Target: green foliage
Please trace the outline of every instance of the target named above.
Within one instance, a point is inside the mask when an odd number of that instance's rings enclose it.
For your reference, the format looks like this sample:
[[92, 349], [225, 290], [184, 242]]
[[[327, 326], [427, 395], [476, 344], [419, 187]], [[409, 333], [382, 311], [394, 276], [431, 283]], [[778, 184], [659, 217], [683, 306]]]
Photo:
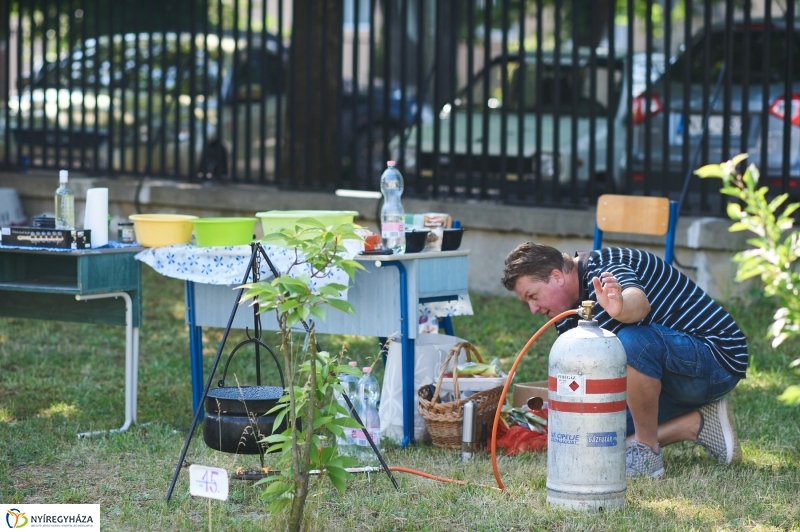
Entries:
[[[776, 347], [788, 338], [800, 335], [800, 277], [796, 270], [796, 262], [800, 256], [800, 233], [793, 230], [794, 220], [791, 215], [800, 207], [800, 203], [785, 204], [789, 194], [782, 194], [771, 200], [767, 199], [768, 187], [758, 187], [759, 170], [751, 163], [741, 175], [736, 168], [747, 158], [747, 154], [740, 154], [726, 163], [707, 165], [694, 172], [701, 178], [721, 178], [723, 183], [722, 193], [740, 201], [728, 203], [727, 214], [734, 222], [728, 230], [732, 232], [749, 231], [756, 236], [747, 240], [751, 248], [736, 254], [733, 260], [738, 263], [736, 281], [743, 281], [757, 276], [763, 282], [765, 295], [774, 298], [778, 304], [778, 308], [768, 329], [768, 334], [772, 341], [772, 346]], [[792, 386], [778, 398], [790, 404], [800, 403], [800, 388]], [[793, 368], [800, 364], [800, 358], [791, 363]]]
[[[341, 493], [345, 488], [345, 480], [351, 475], [344, 468], [358, 465], [354, 459], [339, 455], [335, 446], [329, 444], [335, 441], [335, 437], [344, 435], [343, 429], [360, 427], [341, 406], [332, 399], [330, 392], [334, 390], [341, 392], [343, 389], [339, 383], [337, 375], [341, 373], [357, 374], [357, 369], [347, 365], [337, 365], [337, 360], [326, 351], [316, 353], [316, 374], [312, 374], [312, 365], [309, 359], [301, 364], [296, 376], [304, 385], [294, 387], [294, 404], [297, 411], [301, 412], [308, 407], [310, 395], [315, 395], [313, 423], [290, 425], [284, 431], [270, 435], [262, 440], [269, 444], [268, 452], [280, 452], [280, 473], [266, 477], [255, 484], [267, 485], [260, 497], [269, 503], [269, 511], [275, 514], [291, 504], [296, 486], [291, 462], [293, 446], [304, 446], [311, 438], [312, 448], [307, 469], [319, 469]], [[291, 417], [291, 398], [287, 393], [269, 413], [275, 415], [275, 427], [279, 426], [285, 418]]]
[[328, 227], [314, 219], [306, 218], [297, 221], [296, 226], [265, 236], [264, 241], [295, 249], [295, 259], [284, 274], [272, 280], [246, 284], [243, 300], [259, 304], [259, 312], [274, 311], [281, 331], [281, 351], [284, 357], [287, 380], [286, 393], [271, 411], [275, 415], [274, 428], [286, 421], [287, 429], [264, 438], [270, 452], [280, 452], [282, 459], [280, 474], [269, 476], [260, 482], [267, 486], [260, 496], [268, 502], [270, 512], [275, 513], [291, 507], [288, 523], [291, 530], [301, 530], [303, 526], [303, 511], [309, 490], [310, 470], [317, 469], [341, 492], [349, 474], [344, 468], [357, 464], [353, 459], [339, 455], [335, 446], [335, 436], [342, 436], [344, 427], [360, 427], [332, 398], [332, 391], [344, 391], [338, 381], [338, 374], [344, 372], [356, 375], [354, 367], [337, 365], [337, 360], [327, 352], [317, 352], [313, 325], [307, 330], [306, 342], [297, 350], [292, 340], [292, 326], [311, 318], [326, 320], [326, 306], [352, 313], [355, 308], [341, 297], [347, 286], [333, 283], [317, 287], [317, 281], [326, 277], [333, 268], [341, 269], [353, 280], [356, 270], [363, 268], [358, 262], [342, 257], [344, 239], [359, 239], [352, 224], [346, 224], [336, 227]]

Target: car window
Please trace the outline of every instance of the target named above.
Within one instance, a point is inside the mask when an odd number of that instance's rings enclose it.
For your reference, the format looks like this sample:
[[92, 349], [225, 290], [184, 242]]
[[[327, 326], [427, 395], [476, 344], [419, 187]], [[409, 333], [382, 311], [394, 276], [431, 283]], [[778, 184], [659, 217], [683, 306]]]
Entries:
[[[588, 115], [593, 112], [596, 114], [604, 112], [609, 106], [616, 107], [622, 76], [621, 68], [610, 69], [604, 65], [596, 67], [596, 87], [595, 98], [591, 98], [591, 70], [588, 65], [580, 65], [574, 78], [572, 66], [568, 64], [562, 65], [558, 73], [558, 84], [556, 84], [556, 70], [552, 64], [543, 64], [541, 70], [542, 77], [541, 82], [537, 84], [537, 69], [535, 64], [531, 62], [521, 63], [517, 61], [510, 61], [504, 70], [502, 63], [490, 66], [488, 90], [486, 89], [482, 73], [477, 76], [472, 86], [472, 100], [475, 107], [482, 108], [485, 103], [491, 108], [503, 107], [502, 82], [504, 75], [508, 81], [508, 98], [505, 104], [509, 111], [514, 112], [518, 111], [521, 103], [523, 112], [553, 112], [557, 103], [562, 114]], [[456, 102], [456, 107], [466, 107], [469, 86], [461, 91]], [[614, 76], [613, 93], [608, 92], [608, 76]], [[573, 97], [577, 97], [578, 107], [573, 110]]]
[[[751, 28], [749, 49], [750, 65], [749, 75], [746, 80], [744, 70], [736, 67], [743, 59], [745, 51], [744, 31], [733, 31], [733, 56], [735, 64], [732, 73], [732, 82], [741, 84], [747, 82], [751, 84], [762, 83], [766, 78], [769, 83], [784, 82], [786, 77], [786, 56], [788, 48], [786, 32], [773, 30], [769, 36], [769, 63], [764, 63], [763, 58], [765, 43], [765, 31]], [[691, 47], [690, 82], [694, 84], [702, 84], [707, 79], [714, 80], [718, 76], [723, 61], [726, 56], [725, 35], [723, 31], [714, 31], [697, 37]], [[792, 57], [792, 81], [800, 81], [800, 36], [796, 32], [793, 36]], [[684, 80], [687, 54], [682, 54], [670, 68], [672, 80]], [[709, 62], [710, 68], [706, 71], [705, 51], [706, 41], [710, 34], [710, 55]]]

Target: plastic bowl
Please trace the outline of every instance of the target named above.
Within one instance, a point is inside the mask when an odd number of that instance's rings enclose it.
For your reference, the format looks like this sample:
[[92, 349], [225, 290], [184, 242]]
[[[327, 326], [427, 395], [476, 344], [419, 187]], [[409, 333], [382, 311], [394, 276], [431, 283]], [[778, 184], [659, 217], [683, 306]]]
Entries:
[[444, 251], [451, 251], [459, 249], [462, 239], [464, 228], [452, 228], [450, 229], [444, 229], [443, 234], [441, 250]]
[[162, 247], [177, 244], [188, 243], [191, 239], [193, 225], [192, 221], [197, 216], [173, 214], [137, 214], [129, 216], [129, 220], [133, 221], [136, 238], [139, 244], [145, 247]]
[[314, 210], [304, 210], [284, 211], [274, 210], [272, 211], [260, 212], [255, 215], [260, 218], [263, 232], [266, 235], [277, 232], [284, 228], [293, 226], [297, 220], [304, 218], [312, 218], [317, 220], [327, 226], [336, 226], [347, 223], [353, 223], [354, 218], [358, 215], [358, 211], [336, 211]]
[[414, 253], [421, 252], [425, 247], [428, 236], [430, 232], [429, 230], [413, 230], [405, 232], [405, 238], [406, 244], [405, 253]]
[[200, 218], [192, 221], [195, 231], [196, 243], [198, 247], [230, 246], [246, 245], [252, 243], [254, 227], [257, 220], [255, 217], [215, 217], [213, 218]]

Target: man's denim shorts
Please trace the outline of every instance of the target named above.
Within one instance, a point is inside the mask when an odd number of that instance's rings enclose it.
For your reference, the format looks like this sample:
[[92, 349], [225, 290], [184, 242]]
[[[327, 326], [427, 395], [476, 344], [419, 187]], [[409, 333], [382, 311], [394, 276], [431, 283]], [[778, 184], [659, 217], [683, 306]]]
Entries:
[[[690, 412], [723, 396], [736, 386], [739, 380], [731, 375], [717, 362], [708, 346], [692, 336], [657, 324], [652, 324], [645, 326], [630, 326], [618, 331], [617, 335], [625, 348], [628, 365], [646, 375], [660, 380], [662, 387], [659, 399], [658, 418], [659, 425], [669, 420]], [[627, 415], [627, 435], [634, 434], [634, 426], [629, 409]]]

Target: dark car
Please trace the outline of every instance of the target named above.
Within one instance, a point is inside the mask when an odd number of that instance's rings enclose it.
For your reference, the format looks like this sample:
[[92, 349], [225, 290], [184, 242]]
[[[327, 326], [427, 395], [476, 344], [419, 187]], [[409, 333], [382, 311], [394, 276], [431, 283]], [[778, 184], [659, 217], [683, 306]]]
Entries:
[[[73, 160], [93, 164], [97, 152], [96, 169], [186, 175], [193, 154], [197, 174], [201, 177], [247, 175], [257, 178], [263, 165], [269, 177], [274, 173], [278, 113], [286, 113], [288, 42], [282, 46], [275, 35], [254, 35], [249, 42], [232, 36], [173, 33], [121, 34], [86, 40], [61, 59], [44, 64], [9, 101], [12, 161], [24, 156], [35, 165], [61, 165], [70, 152]], [[383, 92], [379, 85], [370, 100], [364, 88], [355, 95], [344, 82], [341, 103], [341, 139], [346, 165], [355, 138], [367, 128], [369, 120], [381, 121], [384, 113]], [[391, 93], [387, 113], [396, 120], [400, 116], [400, 100]], [[406, 100], [406, 115], [415, 113], [415, 101]]]

